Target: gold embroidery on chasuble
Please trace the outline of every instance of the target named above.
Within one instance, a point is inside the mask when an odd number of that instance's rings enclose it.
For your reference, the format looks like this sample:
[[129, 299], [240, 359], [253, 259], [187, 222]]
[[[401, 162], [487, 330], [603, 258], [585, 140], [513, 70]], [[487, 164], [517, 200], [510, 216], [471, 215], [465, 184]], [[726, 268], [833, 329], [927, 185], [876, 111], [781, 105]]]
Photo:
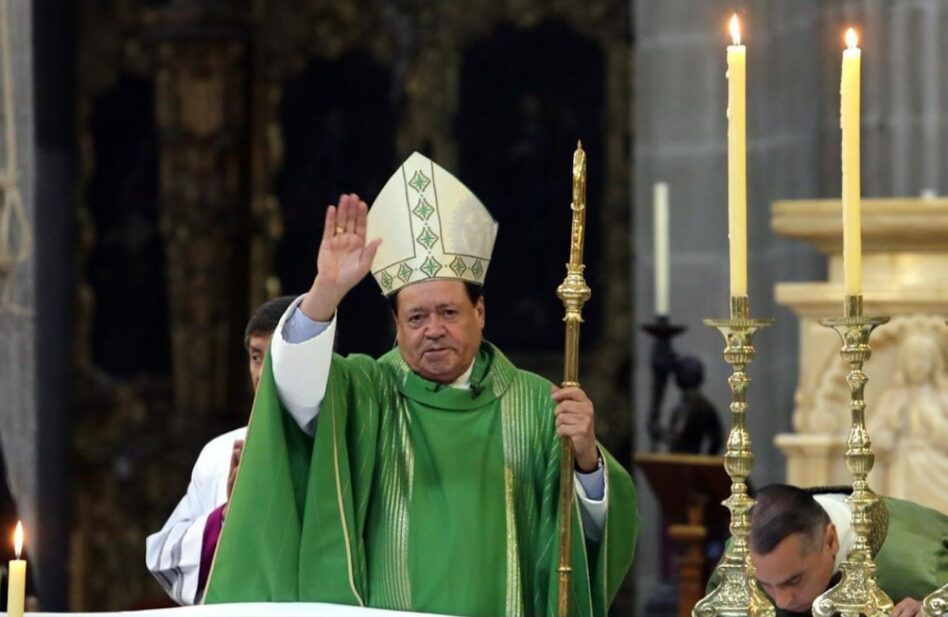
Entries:
[[357, 589], [355, 582], [352, 548], [350, 544], [350, 538], [344, 504], [339, 465], [337, 422], [337, 411], [334, 399], [332, 403], [331, 415], [334, 474], [336, 493], [340, 519], [342, 524], [347, 562], [348, 578], [352, 592], [357, 599], [360, 607], [365, 607], [364, 599]]
[[[380, 475], [380, 499], [381, 513], [378, 521], [384, 550], [381, 556], [379, 588], [372, 590], [373, 597], [377, 594], [386, 604], [397, 610], [409, 610], [413, 609], [409, 564], [410, 507], [412, 495], [415, 458], [410, 436], [411, 416], [407, 399], [393, 391], [392, 396], [386, 397], [394, 402], [394, 406], [388, 410], [389, 421], [394, 422], [393, 430], [382, 431], [388, 441], [381, 444], [379, 463]], [[410, 369], [398, 353], [385, 356], [399, 379], [404, 382]]]

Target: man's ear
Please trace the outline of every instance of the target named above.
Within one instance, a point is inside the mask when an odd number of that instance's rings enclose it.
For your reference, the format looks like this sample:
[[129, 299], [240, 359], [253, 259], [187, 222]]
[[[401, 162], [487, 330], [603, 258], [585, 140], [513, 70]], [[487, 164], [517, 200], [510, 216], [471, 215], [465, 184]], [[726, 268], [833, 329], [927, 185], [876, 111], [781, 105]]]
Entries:
[[824, 541], [831, 553], [835, 556], [839, 549], [839, 541], [837, 532], [834, 524], [831, 522], [827, 524], [824, 533]]
[[480, 296], [475, 306], [475, 311], [476, 311], [481, 330], [483, 330], [485, 323], [486, 310], [484, 297]]

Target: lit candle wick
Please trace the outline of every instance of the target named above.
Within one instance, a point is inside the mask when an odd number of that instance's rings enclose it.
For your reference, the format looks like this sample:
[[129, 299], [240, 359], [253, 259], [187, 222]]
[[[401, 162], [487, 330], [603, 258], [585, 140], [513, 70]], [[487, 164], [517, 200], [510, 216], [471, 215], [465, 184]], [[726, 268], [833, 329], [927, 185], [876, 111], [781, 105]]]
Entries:
[[16, 558], [20, 559], [21, 556], [24, 538], [23, 526], [21, 521], [18, 521], [15, 529], [14, 536], [14, 541], [13, 541], [15, 550]]

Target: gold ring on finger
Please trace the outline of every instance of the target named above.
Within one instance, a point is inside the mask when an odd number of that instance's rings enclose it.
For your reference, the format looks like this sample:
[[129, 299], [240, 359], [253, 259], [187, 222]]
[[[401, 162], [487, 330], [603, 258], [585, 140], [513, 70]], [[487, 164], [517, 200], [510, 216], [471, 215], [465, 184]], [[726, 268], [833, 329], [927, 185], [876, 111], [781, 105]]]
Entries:
[[335, 225], [335, 234], [338, 235], [345, 233], [345, 228], [339, 225]]

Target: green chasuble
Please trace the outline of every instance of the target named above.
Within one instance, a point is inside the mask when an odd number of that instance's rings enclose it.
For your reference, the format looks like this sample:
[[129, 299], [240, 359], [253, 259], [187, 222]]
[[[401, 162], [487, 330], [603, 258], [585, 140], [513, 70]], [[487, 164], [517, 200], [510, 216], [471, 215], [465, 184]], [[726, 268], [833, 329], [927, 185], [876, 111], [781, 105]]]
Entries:
[[[470, 390], [451, 388], [423, 379], [408, 368], [397, 349], [376, 360], [360, 355], [333, 358], [314, 440], [306, 437], [280, 405], [268, 360], [265, 364], [236, 484], [206, 591], [206, 602], [261, 601], [320, 601], [395, 609], [477, 616], [554, 615], [557, 603], [559, 440], [556, 436], [549, 381], [516, 368], [493, 346], [484, 342], [475, 362]], [[632, 561], [638, 525], [635, 490], [627, 473], [601, 448], [607, 477], [609, 510], [601, 542], [585, 542], [578, 502], [574, 503], [572, 561], [572, 615], [604, 615]]]
[[[880, 514], [873, 521], [873, 528], [869, 540], [873, 548], [877, 582], [882, 590], [889, 595], [896, 604], [908, 596], [920, 601], [927, 595], [948, 582], [948, 515], [932, 509], [905, 500], [883, 497], [881, 502], [884, 507], [874, 510]], [[796, 613], [777, 608], [777, 617], [792, 617], [798, 615], [810, 615], [810, 612]], [[718, 585], [719, 579], [715, 573], [707, 585], [709, 591]], [[836, 575], [833, 585], [839, 580]]]

